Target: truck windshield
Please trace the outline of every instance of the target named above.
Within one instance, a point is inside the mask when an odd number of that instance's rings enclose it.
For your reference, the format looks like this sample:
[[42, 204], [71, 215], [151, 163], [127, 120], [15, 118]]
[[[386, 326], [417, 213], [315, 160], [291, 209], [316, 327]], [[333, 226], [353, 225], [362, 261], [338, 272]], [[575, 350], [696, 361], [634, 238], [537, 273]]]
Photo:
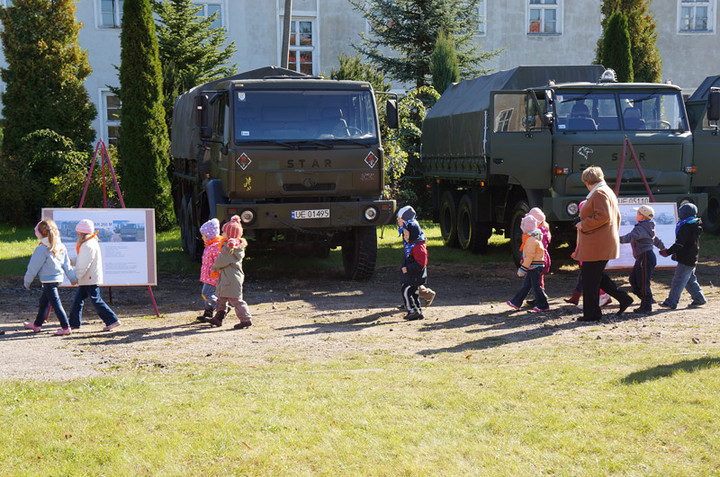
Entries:
[[683, 131], [687, 130], [687, 123], [680, 93], [675, 91], [655, 91], [649, 92], [622, 93], [619, 95], [623, 121], [625, 130], [676, 130]]
[[618, 130], [620, 126], [615, 96], [611, 93], [596, 93], [588, 92], [579, 94], [575, 92], [571, 93], [558, 93], [556, 104], [557, 126], [559, 130], [570, 131], [611, 130]]
[[339, 144], [368, 143], [376, 142], [378, 136], [374, 100], [370, 91], [341, 90], [337, 91], [299, 90], [258, 90], [244, 89], [235, 91], [233, 104], [234, 116], [234, 139], [236, 143], [262, 142], [275, 141], [289, 143], [296, 141], [325, 141]]

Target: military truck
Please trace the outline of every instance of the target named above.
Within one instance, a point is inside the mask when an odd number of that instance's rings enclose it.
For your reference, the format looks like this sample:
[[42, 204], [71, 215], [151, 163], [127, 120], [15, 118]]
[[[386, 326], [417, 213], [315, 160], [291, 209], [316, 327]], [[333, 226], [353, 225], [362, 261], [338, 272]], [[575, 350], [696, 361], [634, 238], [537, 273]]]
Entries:
[[[572, 223], [578, 212], [578, 206], [588, 192], [581, 179], [582, 170], [591, 165], [601, 166], [609, 185], [614, 187], [626, 136], [636, 154], [655, 201], [683, 203], [690, 200], [703, 212], [707, 203], [706, 193], [693, 189], [693, 141], [680, 88], [669, 84], [616, 83], [613, 72], [595, 66], [524, 66], [460, 82], [449, 87], [428, 113], [422, 128], [422, 162], [425, 176], [431, 179], [434, 219], [439, 222], [444, 243], [482, 253], [494, 228], [503, 232], [510, 238], [515, 260], [519, 260], [520, 221], [530, 207], [541, 206], [554, 230], [555, 242], [574, 241], [575, 233]], [[619, 191], [621, 202], [643, 202], [649, 200], [643, 180], [628, 149]]]
[[700, 192], [706, 192], [708, 196], [708, 203], [706, 211], [703, 217], [704, 229], [714, 234], [720, 234], [720, 138], [718, 120], [720, 120], [720, 75], [707, 77], [702, 83], [686, 101], [690, 127], [693, 134], [693, 142], [694, 162], [697, 170], [692, 179], [693, 190]]
[[[331, 248], [341, 247], [345, 274], [349, 279], [368, 279], [374, 272], [377, 249], [376, 226], [387, 224], [393, 219], [396, 201], [383, 199], [384, 157], [374, 91], [367, 82], [326, 80], [275, 67], [265, 67], [197, 86], [179, 97], [174, 108], [172, 134], [172, 153], [174, 164], [174, 191], [184, 250], [195, 259], [202, 253], [199, 226], [207, 219], [217, 217], [222, 223], [237, 213], [241, 218], [246, 236], [255, 248], [283, 249], [294, 254], [327, 256]], [[388, 124], [397, 128], [397, 98], [386, 101]]]

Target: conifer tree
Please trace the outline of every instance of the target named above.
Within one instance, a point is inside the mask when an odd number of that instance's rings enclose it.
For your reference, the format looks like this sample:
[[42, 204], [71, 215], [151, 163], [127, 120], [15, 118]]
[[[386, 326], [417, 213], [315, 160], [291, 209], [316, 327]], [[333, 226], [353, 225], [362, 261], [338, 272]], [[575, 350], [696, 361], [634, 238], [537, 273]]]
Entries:
[[169, 143], [163, 101], [161, 68], [158, 56], [158, 43], [149, 0], [124, 0], [121, 36], [120, 96], [122, 105], [121, 114], [121, 132], [118, 143], [120, 167], [123, 175], [122, 187], [127, 207], [154, 208], [157, 228], [161, 230], [168, 230], [174, 223], [174, 214], [168, 170], [169, 162]]
[[432, 84], [436, 91], [441, 94], [453, 83], [459, 81], [459, 69], [456, 52], [452, 41], [444, 31], [441, 31], [436, 42], [431, 58], [430, 69], [432, 76]]
[[152, 5], [154, 11], [157, 15], [156, 26], [159, 50], [159, 56], [163, 77], [163, 91], [165, 99], [166, 123], [171, 127], [174, 102], [179, 95], [199, 84], [234, 74], [237, 69], [236, 64], [228, 64], [236, 49], [235, 42], [227, 43], [227, 32], [221, 27], [215, 28], [211, 26], [218, 16], [218, 11], [208, 17], [199, 16], [201, 6], [192, 3], [192, 0], [153, 0]]
[[[354, 46], [358, 52], [369, 59], [374, 66], [400, 82], [413, 84], [417, 87], [430, 85], [430, 58], [440, 31], [444, 30], [453, 41], [456, 48], [460, 77], [468, 77], [487, 72], [481, 65], [486, 61], [497, 55], [498, 51], [484, 52], [475, 44], [478, 21], [477, 8], [478, 0], [349, 0], [355, 9], [362, 13], [370, 26], [370, 34], [362, 36], [361, 44]], [[388, 55], [382, 50], [389, 48], [393, 53]]]
[[604, 66], [615, 70], [619, 82], [633, 82], [633, 63], [631, 52], [630, 37], [628, 31], [628, 20], [626, 16], [622, 11], [619, 10], [612, 14], [608, 21], [603, 37], [603, 56], [600, 61]]
[[[628, 24], [628, 32], [630, 37], [632, 61], [635, 81], [640, 82], [661, 82], [662, 61], [657, 48], [657, 34], [655, 21], [653, 16], [649, 11], [648, 0], [603, 0], [601, 11], [603, 16], [602, 25], [604, 31], [612, 15], [616, 10], [620, 10], [627, 16]], [[596, 56], [598, 62], [603, 63], [600, 59], [604, 57], [603, 48], [603, 36], [598, 41]]]

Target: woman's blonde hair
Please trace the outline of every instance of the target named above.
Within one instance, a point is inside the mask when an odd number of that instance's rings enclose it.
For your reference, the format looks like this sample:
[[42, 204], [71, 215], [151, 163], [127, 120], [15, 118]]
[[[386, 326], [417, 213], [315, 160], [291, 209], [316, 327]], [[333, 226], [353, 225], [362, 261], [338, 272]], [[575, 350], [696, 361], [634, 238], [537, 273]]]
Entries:
[[582, 181], [587, 184], [592, 185], [599, 183], [604, 181], [604, 176], [603, 172], [601, 168], [597, 166], [590, 166], [583, 171], [582, 176]]
[[59, 235], [59, 231], [57, 226], [55, 222], [51, 219], [42, 219], [36, 226], [36, 228], [43, 237], [48, 238], [49, 245], [50, 251], [54, 252], [56, 247], [60, 242]]

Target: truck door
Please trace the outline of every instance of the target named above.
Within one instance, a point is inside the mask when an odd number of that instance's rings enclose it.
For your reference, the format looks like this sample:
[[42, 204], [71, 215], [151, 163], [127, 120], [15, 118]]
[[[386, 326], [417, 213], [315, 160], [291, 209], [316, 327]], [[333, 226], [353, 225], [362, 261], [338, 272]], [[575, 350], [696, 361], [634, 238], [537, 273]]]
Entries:
[[720, 135], [718, 131], [717, 123], [714, 124], [708, 121], [707, 111], [704, 111], [702, 120], [693, 133], [693, 142], [694, 140], [693, 152], [694, 164], [698, 170], [692, 177], [692, 187], [712, 187], [720, 185], [720, 168], [717, 164], [720, 157]]
[[549, 127], [544, 125], [545, 102], [537, 100], [533, 91], [500, 91], [491, 93], [491, 115], [489, 150], [489, 170], [492, 175], [506, 175], [510, 183], [519, 184], [525, 189], [547, 189], [551, 187], [552, 169], [552, 135]]

